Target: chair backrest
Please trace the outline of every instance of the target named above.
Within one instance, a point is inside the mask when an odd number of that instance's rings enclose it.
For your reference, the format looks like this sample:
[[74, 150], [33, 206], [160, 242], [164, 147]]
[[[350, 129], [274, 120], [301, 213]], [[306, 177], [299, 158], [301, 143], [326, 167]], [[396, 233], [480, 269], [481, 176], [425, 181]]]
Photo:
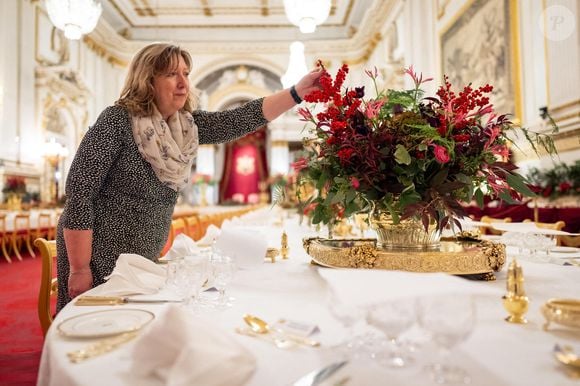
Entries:
[[34, 241], [34, 245], [39, 249], [41, 256], [42, 264], [40, 288], [38, 300], [38, 316], [44, 336], [45, 335], [53, 320], [53, 315], [51, 309], [51, 297], [56, 295], [58, 287], [57, 284], [57, 279], [53, 275], [53, 262], [56, 256], [56, 240], [47, 241], [45, 238], [38, 238]]
[[174, 240], [177, 235], [182, 233], [187, 234], [187, 228], [185, 220], [182, 218], [176, 218], [178, 219], [173, 219], [171, 223], [170, 234], [170, 239], [172, 244]]
[[[561, 220], [553, 223], [539, 222], [535, 222], [535, 225], [539, 228], [555, 230], [562, 230], [566, 225], [567, 224], [563, 221]], [[533, 220], [527, 219], [526, 219], [522, 222], [528, 223], [533, 222]]]
[[[513, 220], [509, 217], [508, 217], [501, 219], [497, 218], [493, 218], [489, 216], [482, 216], [480, 220], [480, 221], [486, 223], [490, 224], [495, 223], [509, 223]], [[482, 234], [499, 235], [503, 234], [503, 231], [499, 231], [489, 227], [482, 227], [480, 230]]]
[[558, 237], [559, 240], [561, 244], [560, 245], [579, 248], [580, 246], [580, 236], [567, 236], [563, 235]]
[[186, 234], [192, 239], [196, 241], [199, 239], [199, 230], [200, 226], [199, 223], [199, 219], [197, 215], [191, 215], [193, 216], [188, 216], [184, 219], [186, 223]]
[[7, 247], [9, 244], [9, 235], [6, 230], [6, 214], [4, 213], [0, 213], [0, 249], [2, 253], [2, 254], [8, 263], [12, 262], [9, 253], [8, 255]]

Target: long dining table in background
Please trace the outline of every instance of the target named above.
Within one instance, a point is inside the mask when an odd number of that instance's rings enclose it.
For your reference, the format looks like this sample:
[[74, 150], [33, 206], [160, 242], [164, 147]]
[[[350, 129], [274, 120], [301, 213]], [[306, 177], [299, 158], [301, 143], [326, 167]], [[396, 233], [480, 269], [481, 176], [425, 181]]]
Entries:
[[[347, 329], [333, 315], [329, 307], [329, 283], [320, 272], [332, 270], [312, 263], [302, 246], [302, 238], [316, 233], [311, 228], [299, 224], [298, 217], [267, 207], [243, 216], [240, 225], [264, 235], [270, 246], [279, 248], [282, 231], [287, 232], [290, 251], [288, 259], [277, 259], [275, 263], [268, 262], [246, 269], [239, 269], [227, 292], [236, 299], [231, 307], [223, 310], [199, 311], [201, 319], [238, 342], [256, 358], [256, 370], [246, 384], [253, 386], [292, 384], [304, 374], [340, 360], [343, 352], [337, 349]], [[570, 345], [580, 349], [580, 331], [554, 325], [547, 330], [543, 329], [544, 319], [539, 308], [550, 298], [577, 298], [580, 294], [580, 267], [522, 261], [526, 289], [530, 302], [527, 325], [507, 323], [501, 297], [506, 291], [506, 265], [497, 275], [497, 280], [486, 282], [468, 282], [476, 296], [476, 325], [471, 335], [452, 352], [450, 360], [459, 364], [470, 373], [472, 385], [575, 385], [578, 381], [570, 376], [567, 368], [555, 361], [553, 351], [555, 344]], [[72, 317], [105, 309], [143, 309], [158, 316], [171, 305], [138, 303], [110, 306], [78, 306], [71, 302], [56, 317], [46, 336], [37, 385], [104, 385], [132, 384], [131, 369], [137, 365], [133, 350], [139, 337], [106, 354], [78, 363], [71, 363], [66, 353], [86, 347], [95, 340], [65, 338], [58, 332], [58, 325]], [[425, 342], [416, 346], [416, 361], [404, 369], [389, 369], [378, 364], [362, 350], [326, 384], [363, 385], [434, 385], [424, 365], [434, 358], [434, 353]], [[256, 315], [271, 323], [283, 319], [315, 325], [318, 331], [309, 336], [321, 342], [320, 347], [280, 348], [268, 341], [235, 333], [236, 328], [244, 326], [243, 317], [246, 313]], [[430, 296], [431, 274], [408, 274], [402, 286], [398, 272], [374, 271], [380, 277], [379, 284], [372, 288], [373, 293], [384, 295], [384, 299], [415, 299]], [[369, 333], [363, 317], [357, 324], [358, 333]], [[452, 292], [457, 278], [449, 276], [449, 287]], [[163, 384], [161, 380], [150, 378], [146, 384]], [[346, 289], [357, 284], [353, 281], [341, 283]], [[357, 270], [357, 276], [366, 274]], [[156, 347], [149, 347], [155, 353]]]

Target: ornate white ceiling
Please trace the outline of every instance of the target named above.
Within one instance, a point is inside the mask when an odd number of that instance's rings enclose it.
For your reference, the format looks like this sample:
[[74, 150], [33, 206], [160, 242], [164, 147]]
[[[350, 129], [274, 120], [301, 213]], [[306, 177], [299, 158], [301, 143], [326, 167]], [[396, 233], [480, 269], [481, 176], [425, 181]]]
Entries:
[[286, 42], [299, 39], [303, 41], [349, 39], [353, 37], [367, 18], [373, 18], [385, 16], [372, 14], [373, 6], [386, 0], [333, 0], [330, 15], [326, 22], [312, 34], [303, 34], [285, 18], [283, 0], [103, 0], [103, 17], [115, 31], [129, 40], [168, 40], [184, 42], [208, 42], [212, 41], [237, 42], [259, 41], [266, 42]]

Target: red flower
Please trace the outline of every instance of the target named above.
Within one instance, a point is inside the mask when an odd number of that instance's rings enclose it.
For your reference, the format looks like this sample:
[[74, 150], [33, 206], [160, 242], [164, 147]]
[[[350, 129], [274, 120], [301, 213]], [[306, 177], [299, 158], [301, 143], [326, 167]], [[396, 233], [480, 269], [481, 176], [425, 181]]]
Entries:
[[302, 170], [308, 167], [308, 161], [306, 158], [302, 157], [295, 162], [291, 164], [292, 169], [293, 168], [296, 173], [298, 173]]
[[434, 154], [436, 159], [439, 163], [444, 164], [450, 161], [450, 157], [447, 149], [443, 146], [437, 145], [433, 145], [434, 149]]
[[303, 118], [300, 120], [307, 121], [311, 121], [313, 118], [313, 116], [311, 112], [308, 108], [299, 108], [297, 111], [297, 113]]
[[466, 134], [455, 134], [457, 135], [453, 135], [453, 139], [457, 142], [465, 142], [469, 140], [470, 139], [470, 135]]
[[354, 189], [358, 189], [360, 187], [360, 183], [357, 177], [352, 176], [350, 181], [351, 185]]
[[340, 160], [343, 164], [349, 161], [350, 158], [354, 151], [352, 148], [341, 148], [337, 153], [337, 155]]
[[314, 210], [315, 210], [318, 204], [317, 202], [313, 202], [309, 204], [308, 204], [303, 210], [304, 215], [308, 215], [310, 213]]
[[383, 100], [379, 100], [377, 101], [371, 101], [367, 103], [365, 113], [366, 117], [370, 119], [374, 119], [378, 114], [379, 113], [382, 106], [383, 106], [384, 102]]
[[571, 184], [567, 181], [563, 181], [565, 182], [560, 183], [558, 188], [561, 193], [565, 193], [566, 192], [572, 188], [572, 184]]

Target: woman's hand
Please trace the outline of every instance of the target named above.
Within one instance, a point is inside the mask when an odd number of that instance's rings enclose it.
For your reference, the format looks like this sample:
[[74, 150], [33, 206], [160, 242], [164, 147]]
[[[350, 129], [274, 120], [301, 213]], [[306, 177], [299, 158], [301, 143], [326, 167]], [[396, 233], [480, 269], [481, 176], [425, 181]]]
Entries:
[[296, 91], [301, 99], [304, 99], [304, 96], [310, 93], [315, 90], [320, 89], [319, 79], [323, 72], [323, 67], [318, 67], [307, 74], [299, 80], [295, 86]]
[[72, 299], [81, 294], [91, 289], [93, 284], [93, 280], [92, 273], [90, 269], [85, 269], [78, 271], [71, 271], [69, 275], [68, 284], [68, 292], [70, 298]]

